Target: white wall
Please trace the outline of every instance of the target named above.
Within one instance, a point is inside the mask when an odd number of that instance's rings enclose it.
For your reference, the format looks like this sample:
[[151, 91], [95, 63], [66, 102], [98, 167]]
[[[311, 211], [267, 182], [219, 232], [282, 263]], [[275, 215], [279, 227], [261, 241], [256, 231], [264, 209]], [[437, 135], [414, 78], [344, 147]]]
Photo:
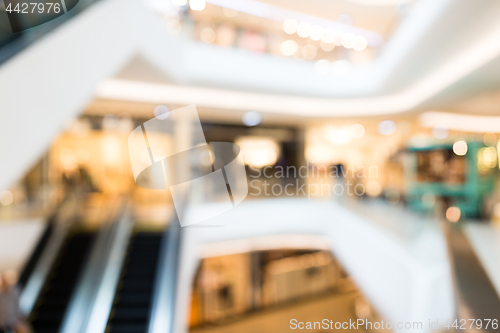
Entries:
[[[275, 235], [290, 235], [323, 236], [329, 240], [329, 247], [384, 319], [390, 321], [394, 324], [400, 321], [422, 321], [426, 323], [431, 319], [443, 322], [454, 317], [454, 307], [450, 267], [448, 260], [445, 241], [438, 228], [425, 228], [411, 237], [399, 237], [369, 220], [333, 202], [290, 198], [286, 199], [248, 200], [226, 213], [211, 219], [206, 222], [224, 227], [200, 227], [184, 228], [184, 238], [179, 276], [180, 284], [178, 288], [177, 318], [186, 318], [189, 305], [190, 290], [199, 260], [203, 255], [202, 251], [208, 244], [221, 243], [216, 247], [220, 249], [224, 242], [237, 240], [243, 244], [251, 244], [252, 239], [261, 244], [263, 238]], [[176, 323], [176, 332], [184, 332], [186, 328], [184, 319]], [[405, 225], [420, 222], [402, 217], [400, 222]], [[323, 247], [325, 243], [321, 242], [318, 246]], [[306, 236], [305, 243], [311, 238]]]

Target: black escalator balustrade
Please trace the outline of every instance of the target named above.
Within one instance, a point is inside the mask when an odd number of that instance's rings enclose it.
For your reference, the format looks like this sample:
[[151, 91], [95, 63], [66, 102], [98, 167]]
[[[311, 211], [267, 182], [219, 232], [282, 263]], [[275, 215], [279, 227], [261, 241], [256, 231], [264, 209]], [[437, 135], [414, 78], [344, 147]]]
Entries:
[[155, 280], [160, 249], [163, 233], [157, 232], [138, 232], [132, 236], [128, 249], [128, 253], [123, 266], [120, 280], [116, 292], [115, 298], [106, 329], [106, 333], [145, 333], [147, 330], [154, 290]]
[[59, 330], [69, 303], [89, 254], [93, 241], [95, 237], [95, 233], [87, 232], [80, 232], [69, 235], [62, 246], [39, 296], [29, 319], [35, 333], [57, 333]]

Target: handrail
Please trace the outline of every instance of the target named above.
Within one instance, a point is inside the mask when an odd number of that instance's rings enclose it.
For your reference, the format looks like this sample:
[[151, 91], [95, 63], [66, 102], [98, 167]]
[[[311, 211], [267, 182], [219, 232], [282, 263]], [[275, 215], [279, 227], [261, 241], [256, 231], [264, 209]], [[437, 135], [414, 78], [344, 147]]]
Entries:
[[113, 304], [116, 289], [119, 281], [121, 269], [126, 256], [126, 251], [133, 227], [133, 221], [130, 209], [127, 207], [123, 216], [117, 225], [114, 239], [110, 245], [110, 251], [105, 264], [105, 268], [94, 302], [85, 330], [81, 330], [81, 332], [92, 333], [101, 332], [105, 332], [106, 326]]
[[[483, 265], [476, 251], [465, 233], [463, 229], [465, 225], [462, 221], [457, 224], [452, 224], [452, 222], [442, 221], [443, 231], [447, 239], [448, 251], [453, 280], [453, 286], [455, 298], [455, 303], [456, 317], [459, 321], [464, 319], [467, 320], [476, 318], [493, 319], [497, 316], [500, 311], [500, 296], [498, 295], [490, 276]], [[487, 327], [476, 329], [479, 332], [491, 332], [496, 331], [490, 327], [489, 330]]]
[[[0, 30], [0, 65], [5, 62], [30, 45], [51, 32], [60, 26], [79, 14], [98, 0], [80, 0], [78, 4], [72, 9], [63, 15], [58, 17], [55, 19], [38, 26], [25, 30], [19, 32], [5, 31]], [[0, 8], [0, 15], [7, 17], [5, 9]]]
[[32, 310], [51, 269], [53, 263], [62, 245], [70, 227], [76, 219], [73, 209], [71, 215], [67, 216], [63, 216], [63, 209], [68, 205], [77, 204], [78, 200], [77, 196], [73, 196], [64, 200], [50, 219], [53, 219], [54, 223], [53, 229], [49, 236], [42, 254], [39, 257], [30, 275], [27, 279], [21, 293], [19, 301], [20, 312], [28, 316]]
[[104, 332], [108, 316], [112, 305], [114, 293], [119, 276], [132, 225], [128, 203], [119, 202], [118, 214], [110, 218], [110, 222], [104, 225], [99, 232], [93, 246], [83, 274], [80, 278], [67, 310], [59, 333], [67, 333]]
[[161, 246], [161, 253], [158, 262], [158, 267], [156, 276], [154, 289], [155, 291], [149, 319], [148, 333], [170, 333], [174, 331], [175, 305], [177, 295], [176, 290], [177, 283], [182, 229], [180, 225], [178, 216], [176, 214], [175, 217], [166, 229]]
[[17, 283], [18, 287], [22, 289], [25, 287], [33, 272], [36, 266], [48, 245], [51, 237], [53, 235], [56, 223], [57, 207], [52, 214], [48, 218], [43, 232], [39, 238], [37, 243], [30, 257], [25, 264], [21, 272], [20, 277]]

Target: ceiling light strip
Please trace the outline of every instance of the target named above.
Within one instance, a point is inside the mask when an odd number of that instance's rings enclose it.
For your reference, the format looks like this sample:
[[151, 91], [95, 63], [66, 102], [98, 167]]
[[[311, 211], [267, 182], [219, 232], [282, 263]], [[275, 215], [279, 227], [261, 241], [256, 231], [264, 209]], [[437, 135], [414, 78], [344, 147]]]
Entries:
[[237, 1], [231, 0], [206, 0], [206, 2], [214, 5], [231, 9], [255, 16], [279, 22], [283, 22], [287, 19], [292, 18], [299, 22], [309, 22], [312, 26], [316, 24], [324, 28], [329, 28], [334, 30], [338, 30], [344, 33], [350, 33], [362, 36], [368, 41], [368, 45], [372, 47], [377, 47], [381, 45], [383, 41], [381, 35], [375, 32], [359, 28], [333, 21], [294, 11], [252, 0], [241, 0]]

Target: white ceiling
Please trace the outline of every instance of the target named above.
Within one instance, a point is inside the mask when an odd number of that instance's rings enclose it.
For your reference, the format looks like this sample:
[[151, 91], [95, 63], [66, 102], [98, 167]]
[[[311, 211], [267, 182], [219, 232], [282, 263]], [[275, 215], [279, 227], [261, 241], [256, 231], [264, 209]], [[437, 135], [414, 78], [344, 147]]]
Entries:
[[[277, 59], [271, 56], [253, 54], [249, 52], [204, 45], [190, 40], [183, 40], [181, 48], [171, 50], [183, 59], [178, 65], [177, 78], [172, 80], [172, 73], [163, 73], [164, 80], [156, 78], [149, 80], [140, 73], [155, 72], [146, 67], [157, 66], [153, 60], [141, 70], [141, 63], [132, 61], [122, 71], [128, 73], [126, 77], [119, 75], [115, 78], [176, 86], [176, 92], [180, 89], [200, 102], [191, 89], [203, 89], [224, 94], [229, 91], [240, 96], [251, 94], [251, 102], [257, 102], [256, 96], [262, 96], [260, 106], [245, 103], [245, 99], [229, 103], [210, 100], [210, 107], [239, 109], [252, 106], [262, 111], [297, 114], [302, 112], [304, 116], [339, 116], [403, 112], [430, 105], [440, 105], [445, 101], [463, 96], [461, 86], [467, 87], [474, 81], [472, 93], [480, 86], [482, 90], [499, 88], [492, 70], [481, 71], [486, 66], [490, 66], [500, 54], [497, 41], [500, 37], [500, 1], [486, 0], [479, 3], [466, 0], [421, 0], [384, 47], [378, 59], [368, 65], [355, 68], [345, 76], [320, 75], [314, 71], [312, 62], [296, 62], [290, 59]], [[103, 90], [98, 90], [99, 96], [105, 98], [119, 98], [119, 96], [106, 95]], [[315, 105], [315, 110], [306, 110], [298, 105]], [[267, 107], [262, 103], [268, 103], [274, 95], [274, 107]], [[282, 101], [291, 100], [290, 107]], [[164, 102], [169, 102], [170, 98], [165, 97]], [[281, 110], [275, 104], [282, 104]], [[303, 103], [297, 104], [299, 98]]]

